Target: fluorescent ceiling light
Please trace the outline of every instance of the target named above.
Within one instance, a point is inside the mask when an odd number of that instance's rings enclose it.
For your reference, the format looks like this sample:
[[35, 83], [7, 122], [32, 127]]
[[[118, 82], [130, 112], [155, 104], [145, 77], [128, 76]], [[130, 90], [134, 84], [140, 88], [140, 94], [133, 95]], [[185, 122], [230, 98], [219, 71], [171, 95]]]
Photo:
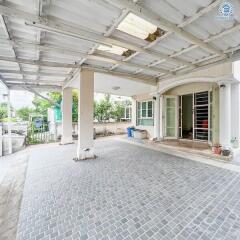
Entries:
[[123, 53], [123, 52], [127, 51], [127, 49], [117, 46], [108, 47], [108, 46], [103, 45], [99, 45], [97, 49], [103, 51], [108, 52], [113, 54], [122, 55]]
[[137, 16], [132, 13], [129, 13], [119, 25], [117, 28], [117, 29], [121, 31], [129, 34], [142, 39], [146, 39], [149, 35], [157, 31], [157, 26]]

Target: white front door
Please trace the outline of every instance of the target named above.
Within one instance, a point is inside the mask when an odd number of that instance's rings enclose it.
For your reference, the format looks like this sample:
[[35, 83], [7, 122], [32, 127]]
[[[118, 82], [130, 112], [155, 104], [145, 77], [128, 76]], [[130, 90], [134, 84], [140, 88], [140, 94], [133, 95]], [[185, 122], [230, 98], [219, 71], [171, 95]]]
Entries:
[[177, 139], [178, 137], [178, 97], [176, 96], [172, 96], [168, 95], [170, 96], [165, 96], [165, 138], [168, 139]]

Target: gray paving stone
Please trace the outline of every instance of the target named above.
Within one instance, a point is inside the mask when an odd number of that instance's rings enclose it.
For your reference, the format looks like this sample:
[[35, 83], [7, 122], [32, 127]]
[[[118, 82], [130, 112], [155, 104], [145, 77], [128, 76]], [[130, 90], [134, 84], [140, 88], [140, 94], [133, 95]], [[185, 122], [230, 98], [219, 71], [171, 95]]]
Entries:
[[236, 239], [240, 232], [240, 175], [234, 172], [150, 150], [109, 139], [95, 141], [98, 159], [76, 162], [72, 161], [76, 150], [75, 145], [49, 147], [38, 149], [34, 149], [30, 157], [18, 226], [17, 240], [27, 240], [45, 239], [56, 240], [60, 239], [101, 240], [159, 240], [178, 239], [183, 240]]

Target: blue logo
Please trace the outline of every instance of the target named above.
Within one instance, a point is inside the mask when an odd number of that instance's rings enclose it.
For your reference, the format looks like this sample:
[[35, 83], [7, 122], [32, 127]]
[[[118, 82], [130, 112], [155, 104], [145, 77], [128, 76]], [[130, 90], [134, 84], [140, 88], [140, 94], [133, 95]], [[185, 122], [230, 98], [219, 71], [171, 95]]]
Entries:
[[234, 7], [233, 9], [233, 4], [229, 2], [222, 2], [224, 3], [220, 4], [218, 11], [218, 18], [225, 20], [229, 20], [233, 19], [233, 13]]

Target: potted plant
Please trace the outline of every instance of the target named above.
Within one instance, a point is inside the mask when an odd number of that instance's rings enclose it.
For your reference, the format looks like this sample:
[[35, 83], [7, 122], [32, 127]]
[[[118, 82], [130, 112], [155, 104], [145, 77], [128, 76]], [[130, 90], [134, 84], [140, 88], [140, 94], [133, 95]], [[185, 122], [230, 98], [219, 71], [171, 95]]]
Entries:
[[213, 153], [216, 154], [220, 155], [222, 150], [222, 146], [219, 144], [215, 144], [212, 148]]

